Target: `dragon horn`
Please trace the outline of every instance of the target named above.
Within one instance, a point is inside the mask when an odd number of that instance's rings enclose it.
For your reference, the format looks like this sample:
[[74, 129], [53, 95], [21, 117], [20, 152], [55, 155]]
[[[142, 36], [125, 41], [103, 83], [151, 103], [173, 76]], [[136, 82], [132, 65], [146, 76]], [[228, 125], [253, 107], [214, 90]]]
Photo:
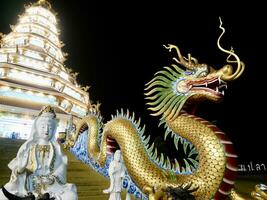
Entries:
[[[230, 51], [225, 49], [221, 47], [220, 42], [221, 39], [225, 32], [225, 28], [221, 25], [223, 24], [221, 18], [219, 18], [220, 22], [220, 24], [219, 28], [222, 29], [222, 32], [217, 41], [217, 45], [219, 49], [225, 53], [229, 54], [228, 59], [227, 57], [227, 62], [230, 63], [237, 63], [237, 68], [235, 72], [230, 74], [228, 73], [224, 73], [221, 78], [222, 80], [229, 81], [237, 79], [239, 77], [240, 77], [244, 70], [245, 65], [244, 64], [234, 52], [232, 48]], [[230, 57], [232, 56], [237, 60], [233, 61], [229, 60], [229, 56]], [[227, 66], [231, 68], [233, 66], [229, 65], [224, 66], [227, 67]], [[231, 69], [230, 71], [232, 71]], [[229, 73], [229, 70], [228, 71]]]

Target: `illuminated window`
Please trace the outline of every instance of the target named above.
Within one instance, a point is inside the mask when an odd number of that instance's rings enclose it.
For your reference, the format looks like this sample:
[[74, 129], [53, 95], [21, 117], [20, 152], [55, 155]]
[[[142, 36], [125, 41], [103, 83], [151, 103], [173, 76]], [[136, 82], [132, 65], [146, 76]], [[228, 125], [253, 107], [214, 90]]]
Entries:
[[5, 54], [0, 54], [0, 62], [7, 62], [7, 55]]
[[11, 88], [7, 86], [1, 86], [0, 89], [0, 91], [7, 91], [11, 90]]
[[16, 32], [22, 33], [26, 32], [30, 32], [30, 30], [29, 25], [25, 26], [27, 25], [18, 25], [15, 29]]
[[48, 37], [49, 40], [52, 41], [56, 46], [59, 42], [58, 37], [54, 36], [56, 35], [50, 34]]
[[60, 77], [66, 80], [68, 80], [68, 74], [62, 71], [59, 73], [59, 75]]
[[[28, 33], [31, 32], [43, 36], [43, 37], [47, 37], [47, 35], [46, 32], [49, 32], [48, 30], [51, 30], [52, 31], [52, 33], [50, 32], [50, 35], [48, 37], [50, 41], [52, 41], [53, 43], [58, 44], [59, 42], [57, 35], [56, 35], [56, 27], [55, 26], [50, 26], [46, 24], [38, 23], [44, 26], [44, 27], [40, 27], [35, 25], [30, 25], [30, 24], [19, 24], [18, 26], [16, 26], [15, 31], [19, 33]], [[49, 29], [46, 31], [44, 27], [47, 27], [47, 29]]]
[[28, 139], [28, 138], [30, 135], [31, 131], [31, 127], [33, 123], [33, 119], [29, 116], [15, 113], [1, 112], [0, 110], [0, 129], [1, 137], [11, 138], [14, 139]]
[[36, 59], [43, 60], [43, 59], [40, 55], [39, 53], [31, 51], [27, 51], [23, 53], [25, 54], [23, 55], [31, 57]]
[[37, 6], [39, 7], [31, 7], [26, 10], [26, 13], [33, 14], [35, 14], [43, 16], [47, 18], [54, 24], [56, 24], [56, 19], [54, 15], [48, 10], [44, 8]]
[[72, 89], [68, 87], [65, 87], [63, 91], [63, 92], [76, 99], [80, 100], [81, 99], [81, 95], [80, 94], [76, 92]]
[[44, 62], [40, 61], [38, 61], [28, 58], [17, 56], [18, 58], [11, 60], [11, 62], [16, 64], [32, 68], [34, 68], [39, 70], [48, 71], [48, 64]]
[[49, 53], [54, 56], [55, 56], [56, 52], [56, 51], [52, 46], [49, 50]]
[[42, 36], [45, 36], [45, 32], [41, 29], [36, 27], [32, 27], [31, 29], [32, 33], [35, 33]]
[[65, 109], [67, 109], [71, 104], [66, 100], [64, 100], [62, 101], [60, 106], [64, 108]]
[[48, 18], [41, 16], [35, 15], [37, 16], [31, 16], [34, 17], [35, 22], [42, 25], [46, 27], [50, 30], [55, 33], [57, 33], [57, 31], [56, 27], [52, 22], [48, 20]]
[[56, 55], [56, 59], [60, 61], [62, 61], [64, 57], [63, 56], [61, 51], [58, 51]]
[[49, 63], [51, 63], [52, 59], [50, 56], [46, 56], [45, 61]]
[[59, 92], [62, 88], [63, 86], [64, 85], [59, 82], [56, 82], [55, 85], [55, 87]]
[[44, 41], [34, 38], [31, 38], [29, 41], [30, 44], [43, 48], [44, 48]]
[[37, 85], [46, 86], [51, 86], [51, 79], [46, 78], [41, 76], [39, 76], [29, 73], [19, 71], [15, 70], [11, 70], [8, 74], [8, 77], [10, 77], [14, 79], [19, 80], [30, 83], [33, 83]]
[[[15, 139], [28, 139], [30, 136], [31, 131], [35, 116], [27, 114], [23, 114], [7, 112], [0, 111], [0, 137], [3, 137]], [[67, 125], [67, 120], [65, 119], [59, 119], [59, 121], [56, 133], [65, 131], [65, 129]]]
[[0, 95], [6, 97], [11, 97], [15, 99], [25, 100], [28, 101], [40, 103], [54, 105], [58, 105], [57, 101], [55, 101], [55, 99], [48, 98], [47, 96], [37, 96], [36, 93], [29, 91], [25, 92], [27, 93], [22, 92], [18, 92], [14, 90], [3, 90], [1, 86], [0, 91]]
[[18, 45], [23, 45], [24, 43], [24, 38], [22, 37], [18, 38], [15, 39], [15, 44]]
[[[0, 77], [3, 76], [4, 76], [4, 69], [1, 69], [0, 67]], [[0, 57], [0, 59], [1, 59], [1, 58]]]
[[20, 23], [24, 23], [31, 22], [30, 17], [26, 16], [25, 17], [21, 17], [20, 19]]
[[72, 111], [80, 115], [81, 116], [85, 116], [87, 112], [86, 109], [83, 108], [74, 104], [72, 108]]

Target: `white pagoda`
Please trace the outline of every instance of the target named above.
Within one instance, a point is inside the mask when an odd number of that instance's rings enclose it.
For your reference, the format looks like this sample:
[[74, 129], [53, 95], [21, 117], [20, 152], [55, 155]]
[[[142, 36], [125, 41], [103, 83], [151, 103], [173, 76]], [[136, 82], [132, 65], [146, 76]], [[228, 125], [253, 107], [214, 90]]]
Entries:
[[0, 137], [13, 137], [27, 139], [33, 119], [44, 105], [50, 105], [56, 108], [59, 125], [58, 131], [64, 131], [68, 119], [71, 113], [75, 118], [80, 118], [86, 115], [90, 102], [89, 98], [88, 87], [82, 87], [78, 85], [76, 79], [77, 73], [73, 73], [71, 69], [67, 68], [64, 64], [67, 55], [60, 50], [64, 45], [59, 39], [60, 32], [57, 28], [57, 20], [49, 2], [43, 0], [39, 0], [38, 2], [25, 7], [25, 13], [19, 17], [18, 23], [14, 26], [11, 26], [12, 32], [6, 35], [0, 34]]

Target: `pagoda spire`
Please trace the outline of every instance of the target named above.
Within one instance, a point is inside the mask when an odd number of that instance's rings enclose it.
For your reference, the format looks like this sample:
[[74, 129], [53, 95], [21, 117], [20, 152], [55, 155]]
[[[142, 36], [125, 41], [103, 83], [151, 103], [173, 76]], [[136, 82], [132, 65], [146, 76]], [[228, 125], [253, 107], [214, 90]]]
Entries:
[[48, 1], [45, 0], [38, 0], [39, 5], [40, 4], [42, 4]]
[[49, 9], [51, 9], [51, 4], [47, 1], [49, 0], [38, 0], [37, 4], [45, 7]]

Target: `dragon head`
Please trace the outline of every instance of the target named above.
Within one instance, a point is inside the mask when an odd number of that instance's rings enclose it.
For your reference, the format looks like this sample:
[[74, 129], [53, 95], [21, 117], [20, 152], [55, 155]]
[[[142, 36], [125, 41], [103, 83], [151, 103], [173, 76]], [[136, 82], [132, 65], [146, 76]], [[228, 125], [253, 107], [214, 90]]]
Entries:
[[[218, 48], [222, 51], [228, 54], [227, 60], [227, 64], [222, 67], [218, 70], [206, 64], [199, 63], [197, 59], [188, 54], [188, 57], [184, 57], [177, 46], [169, 44], [164, 46], [170, 53], [173, 49], [177, 52], [177, 57], [173, 57], [173, 60], [177, 63], [170, 65], [173, 67], [164, 67], [164, 70], [157, 72], [152, 80], [146, 84], [146, 98], [152, 102], [146, 103], [150, 106], [149, 109], [155, 112], [151, 115], [157, 116], [163, 114], [163, 119], [171, 120], [177, 117], [186, 102], [209, 100], [216, 102], [221, 101], [227, 88], [227, 82], [237, 79], [244, 71], [244, 64], [235, 53], [233, 49], [227, 50], [221, 47], [220, 40], [226, 30], [222, 26], [222, 22], [220, 19], [220, 27], [222, 32], [217, 41]], [[237, 66], [234, 72], [232, 64], [236, 64]]]

